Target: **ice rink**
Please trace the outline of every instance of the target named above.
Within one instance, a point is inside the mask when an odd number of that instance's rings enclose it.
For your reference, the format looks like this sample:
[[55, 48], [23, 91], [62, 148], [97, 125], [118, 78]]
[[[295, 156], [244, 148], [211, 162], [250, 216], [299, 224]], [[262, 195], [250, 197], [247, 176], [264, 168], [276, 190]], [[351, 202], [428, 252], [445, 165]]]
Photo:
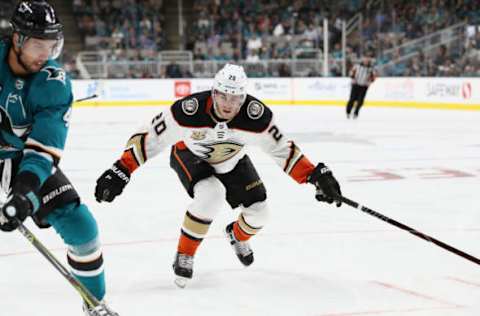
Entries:
[[[169, 152], [162, 153], [136, 172], [123, 194], [112, 204], [97, 204], [92, 196], [96, 179], [120, 155], [128, 137], [141, 125], [166, 107], [124, 108], [75, 108], [67, 147], [61, 165], [97, 218], [104, 247], [109, 304], [123, 316], [226, 315], [353, 316], [360, 315], [457, 316], [480, 316], [480, 266], [348, 206], [337, 208], [316, 202], [312, 186], [296, 184], [267, 156], [256, 148], [248, 150], [268, 190], [271, 215], [270, 223], [251, 242], [255, 255], [255, 263], [247, 268], [242, 267], [223, 235], [223, 228], [239, 214], [227, 206], [214, 222], [195, 259], [194, 278], [183, 291], [174, 285], [171, 267], [183, 218], [189, 199], [168, 163]], [[299, 107], [276, 106], [273, 110], [284, 133], [294, 139], [312, 161], [322, 161], [329, 165], [339, 181], [345, 196], [480, 258], [480, 112], [381, 108], [364, 108], [358, 121], [347, 120], [341, 107]], [[82, 316], [81, 302], [76, 292], [18, 232], [3, 234], [0, 246], [0, 316]], [[27, 224], [59, 259], [65, 262], [65, 249], [53, 230], [39, 231], [29, 219]]]

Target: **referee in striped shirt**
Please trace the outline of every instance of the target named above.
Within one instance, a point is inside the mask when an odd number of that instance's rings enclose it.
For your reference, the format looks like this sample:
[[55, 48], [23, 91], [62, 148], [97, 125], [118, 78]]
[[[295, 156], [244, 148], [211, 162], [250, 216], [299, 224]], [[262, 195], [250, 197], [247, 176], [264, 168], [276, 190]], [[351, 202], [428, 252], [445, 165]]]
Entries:
[[[357, 64], [352, 68], [350, 72], [350, 76], [352, 79], [352, 84], [350, 98], [347, 104], [346, 108], [347, 118], [350, 118], [353, 110], [353, 118], [356, 119], [363, 104], [366, 93], [369, 86], [376, 78], [376, 72], [373, 66], [373, 59], [369, 57], [364, 57], [361, 63]], [[355, 102], [356, 104], [354, 108]]]

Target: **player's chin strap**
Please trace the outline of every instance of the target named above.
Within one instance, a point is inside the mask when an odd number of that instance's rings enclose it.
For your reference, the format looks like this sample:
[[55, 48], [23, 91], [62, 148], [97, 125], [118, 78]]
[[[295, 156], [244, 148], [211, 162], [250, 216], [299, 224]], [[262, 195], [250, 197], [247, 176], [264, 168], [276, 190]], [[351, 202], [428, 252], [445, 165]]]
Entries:
[[18, 39], [16, 43], [17, 47], [18, 45], [19, 53], [16, 52], [14, 48], [14, 52], [17, 60], [17, 63], [23, 67], [24, 69], [28, 71], [28, 66], [23, 62], [21, 58], [23, 51], [23, 47], [28, 37], [21, 34], [18, 34]]
[[406, 231], [418, 237], [434, 244], [440, 247], [465, 259], [480, 265], [480, 259], [476, 257], [464, 252], [441, 241], [414, 229], [393, 219], [392, 219], [373, 210], [347, 198], [343, 196], [337, 196], [335, 200], [339, 201], [368, 214], [375, 217], [396, 227]]

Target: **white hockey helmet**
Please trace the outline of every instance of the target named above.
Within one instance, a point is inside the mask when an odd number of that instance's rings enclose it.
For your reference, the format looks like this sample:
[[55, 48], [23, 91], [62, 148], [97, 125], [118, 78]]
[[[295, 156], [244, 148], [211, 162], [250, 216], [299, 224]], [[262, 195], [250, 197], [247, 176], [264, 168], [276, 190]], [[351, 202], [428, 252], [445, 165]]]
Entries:
[[213, 85], [212, 89], [224, 93], [234, 95], [239, 95], [243, 96], [243, 101], [246, 97], [247, 81], [247, 77], [244, 70], [242, 66], [227, 63], [215, 76]]

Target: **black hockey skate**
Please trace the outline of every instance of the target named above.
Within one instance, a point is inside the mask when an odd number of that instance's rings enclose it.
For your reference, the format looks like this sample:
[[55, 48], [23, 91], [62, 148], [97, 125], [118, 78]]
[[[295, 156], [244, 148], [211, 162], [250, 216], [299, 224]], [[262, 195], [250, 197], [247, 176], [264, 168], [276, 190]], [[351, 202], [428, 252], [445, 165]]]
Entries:
[[119, 316], [119, 314], [110, 309], [105, 303], [106, 302], [101, 302], [99, 306], [94, 307], [90, 307], [90, 309], [84, 302], [83, 309], [83, 310], [86, 316]]
[[176, 276], [175, 281], [174, 279], [175, 284], [181, 288], [184, 288], [189, 280], [192, 278], [193, 272], [193, 256], [185, 255], [187, 254], [177, 253], [172, 267]]
[[233, 230], [233, 222], [226, 226], [225, 232], [228, 239], [237, 256], [240, 261], [244, 266], [248, 266], [252, 264], [254, 260], [253, 252], [250, 246], [248, 241], [239, 241], [235, 238]]

